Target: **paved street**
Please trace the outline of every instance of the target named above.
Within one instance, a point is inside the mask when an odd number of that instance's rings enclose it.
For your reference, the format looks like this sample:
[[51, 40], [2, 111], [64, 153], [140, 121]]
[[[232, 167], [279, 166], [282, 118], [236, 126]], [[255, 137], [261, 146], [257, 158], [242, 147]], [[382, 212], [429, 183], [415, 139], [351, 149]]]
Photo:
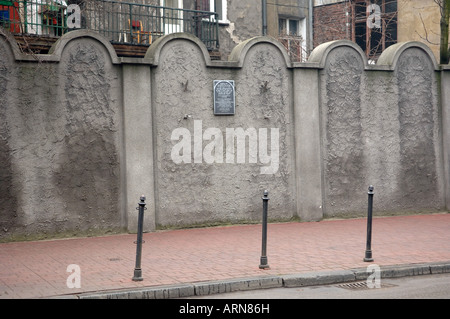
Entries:
[[[321, 271], [335, 271], [367, 267], [368, 263], [363, 262], [366, 240], [366, 219], [330, 220], [308, 223], [281, 223], [268, 225], [267, 257], [271, 269], [265, 270], [259, 269], [261, 249], [261, 225], [242, 225], [209, 228], [163, 231], [144, 234], [142, 262], [143, 282], [131, 281], [135, 265], [136, 235], [128, 234], [99, 237], [11, 243], [0, 244], [0, 298], [44, 298], [61, 295], [72, 295], [122, 289], [139, 289], [155, 287], [241, 278], [272, 277]], [[442, 262], [450, 263], [450, 214], [422, 215], [374, 218], [372, 246], [374, 263], [381, 266]], [[73, 264], [79, 266], [79, 280], [80, 288], [74, 287], [74, 270], [67, 267]]]
[[290, 288], [282, 288], [264, 289], [248, 291], [243, 291], [205, 296], [196, 296], [188, 298], [190, 299], [450, 299], [450, 274], [438, 274], [434, 275], [410, 276], [399, 278], [382, 279], [379, 288], [374, 286], [368, 287], [366, 282], [362, 281], [330, 285], [314, 286]]

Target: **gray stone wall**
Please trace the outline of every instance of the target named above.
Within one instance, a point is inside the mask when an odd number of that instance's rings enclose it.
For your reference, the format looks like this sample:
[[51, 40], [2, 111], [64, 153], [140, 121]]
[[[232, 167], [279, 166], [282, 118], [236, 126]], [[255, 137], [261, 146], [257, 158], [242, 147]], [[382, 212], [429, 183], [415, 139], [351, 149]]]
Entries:
[[378, 198], [377, 209], [378, 213], [415, 211], [420, 212], [439, 209], [445, 206], [442, 183], [444, 175], [440, 159], [442, 150], [439, 116], [438, 77], [432, 57], [421, 45], [405, 47], [392, 70], [383, 69], [383, 61], [376, 66], [367, 66], [359, 49], [350, 42], [341, 42], [341, 46], [332, 49], [328, 55], [324, 69], [320, 71], [322, 78], [320, 95], [323, 99], [322, 110], [322, 127], [324, 163], [325, 216], [331, 217], [362, 212], [367, 204], [367, 198], [357, 196], [368, 184], [374, 184]]
[[368, 172], [368, 168], [365, 164], [364, 147], [362, 103], [361, 93], [363, 92], [362, 82], [364, 69], [364, 62], [358, 52], [346, 47], [338, 47], [331, 51], [326, 62], [322, 75], [322, 90], [321, 94], [323, 98], [322, 111], [323, 130], [322, 135], [323, 140], [325, 195], [328, 200], [324, 203], [326, 213], [331, 216], [343, 211], [361, 211], [363, 207], [354, 207], [360, 203], [354, 197], [359, 191], [364, 189], [368, 182], [364, 175]]
[[[295, 207], [294, 203], [295, 187], [293, 180], [294, 173], [292, 165], [292, 106], [289, 99], [290, 83], [290, 75], [285, 65], [285, 59], [278, 47], [265, 43], [253, 46], [246, 56], [246, 62], [242, 68], [236, 70], [227, 68], [206, 67], [204, 56], [195, 42], [186, 39], [168, 41], [161, 50], [158, 66], [153, 70], [152, 75], [155, 124], [157, 192], [155, 200], [158, 207], [157, 224], [163, 226], [178, 226], [201, 223], [253, 221], [260, 217], [261, 195], [265, 188], [273, 189], [272, 214], [273, 219], [289, 219], [294, 215]], [[231, 145], [231, 141], [227, 140], [227, 130], [255, 130], [258, 134], [258, 143], [267, 143], [274, 128], [279, 129], [279, 165], [273, 174], [260, 174], [262, 167], [267, 166], [261, 160], [260, 154], [256, 154], [255, 164], [250, 158], [250, 142], [248, 136], [245, 151], [245, 162], [239, 163], [237, 157], [237, 139], [234, 147], [235, 155], [229, 162], [225, 152], [227, 147]], [[214, 116], [213, 111], [213, 80], [234, 80], [236, 88], [236, 114], [232, 116]], [[188, 152], [188, 162], [176, 163], [172, 157], [172, 149], [179, 141], [178, 135], [171, 139], [172, 131], [182, 128], [189, 132], [190, 152], [184, 148], [181, 153]], [[207, 145], [218, 139], [223, 146], [219, 154], [212, 152], [216, 157], [211, 161], [206, 158], [210, 151]], [[267, 129], [268, 137], [264, 140], [259, 133], [259, 129]], [[216, 134], [210, 138], [206, 134], [211, 130]], [[195, 146], [197, 135], [199, 139], [199, 147]]]
[[16, 171], [14, 165], [15, 160], [14, 151], [12, 144], [12, 136], [11, 117], [7, 111], [12, 102], [11, 93], [16, 85], [16, 71], [14, 67], [14, 57], [10, 48], [4, 39], [0, 37], [0, 130], [0, 223], [1, 227], [0, 231], [3, 233], [21, 226], [23, 218], [23, 213], [19, 211], [19, 184], [15, 175]]
[[2, 155], [0, 205], [1, 238], [14, 237], [18, 238], [96, 234], [122, 229], [120, 210], [122, 211], [120, 167], [120, 135], [121, 107], [118, 69], [113, 67], [108, 53], [102, 44], [93, 39], [75, 39], [69, 42], [58, 59], [58, 63], [39, 61], [39, 57], [33, 57], [34, 61], [15, 60], [5, 38], [0, 38], [2, 81], [1, 116], [1, 143]]
[[[449, 87], [448, 66], [438, 66], [429, 48], [416, 42], [398, 44], [385, 51], [376, 65], [369, 65], [363, 53], [356, 45], [348, 41], [329, 42], [316, 48], [307, 63], [291, 63], [283, 47], [271, 38], [258, 37], [243, 41], [232, 50], [228, 61], [212, 61], [200, 40], [188, 34], [173, 34], [154, 41], [144, 59], [118, 58], [110, 44], [98, 34], [80, 30], [65, 34], [47, 55], [30, 56], [18, 51], [14, 39], [0, 36], [0, 237], [1, 241], [104, 233], [136, 230], [137, 204], [142, 193], [146, 198], [145, 231], [163, 227], [183, 227], [202, 224], [260, 222], [263, 190], [269, 189], [269, 219], [281, 221], [295, 217], [308, 221], [331, 217], [365, 216], [367, 208], [367, 187], [375, 185], [374, 212], [379, 215], [448, 210], [449, 190]], [[236, 100], [236, 115], [218, 116], [213, 113], [213, 80], [234, 80]]]

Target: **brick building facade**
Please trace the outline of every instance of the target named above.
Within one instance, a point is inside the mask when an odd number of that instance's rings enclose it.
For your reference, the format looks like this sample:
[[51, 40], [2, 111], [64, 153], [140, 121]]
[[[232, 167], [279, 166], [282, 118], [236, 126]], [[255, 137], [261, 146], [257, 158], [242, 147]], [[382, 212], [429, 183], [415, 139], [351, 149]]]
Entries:
[[314, 9], [313, 21], [314, 37], [314, 47], [326, 42], [335, 40], [346, 39], [351, 40], [351, 31], [349, 21], [350, 8], [347, 0], [339, 2], [334, 2], [321, 5], [316, 5]]
[[366, 55], [371, 61], [376, 61], [383, 51], [391, 45], [398, 42], [398, 0], [316, 0], [314, 10], [314, 47], [329, 41], [344, 39], [350, 40], [359, 45]]

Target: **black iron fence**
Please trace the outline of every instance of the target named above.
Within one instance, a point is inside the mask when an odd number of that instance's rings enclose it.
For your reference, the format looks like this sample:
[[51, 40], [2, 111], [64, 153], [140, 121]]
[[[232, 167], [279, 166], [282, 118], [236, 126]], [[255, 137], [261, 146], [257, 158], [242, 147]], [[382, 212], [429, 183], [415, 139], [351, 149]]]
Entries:
[[213, 12], [190, 10], [110, 0], [86, 0], [68, 4], [65, 0], [0, 0], [0, 26], [15, 34], [30, 34], [52, 36], [58, 36], [76, 29], [86, 29], [98, 32], [114, 43], [150, 45], [156, 38], [172, 33], [183, 32], [194, 34], [203, 41], [209, 50], [217, 49], [219, 45], [218, 30], [218, 14]]

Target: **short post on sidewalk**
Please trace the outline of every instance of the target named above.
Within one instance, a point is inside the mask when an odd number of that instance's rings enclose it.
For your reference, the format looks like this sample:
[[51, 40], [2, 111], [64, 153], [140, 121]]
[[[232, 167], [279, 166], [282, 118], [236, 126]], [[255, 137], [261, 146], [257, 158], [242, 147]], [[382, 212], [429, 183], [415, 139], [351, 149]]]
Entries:
[[143, 224], [145, 205], [146, 205], [145, 200], [146, 199], [144, 195], [143, 194], [140, 198], [140, 202], [137, 204], [140, 205], [136, 208], [139, 210], [138, 220], [137, 239], [136, 245], [137, 243], [136, 250], [136, 260], [134, 272], [134, 275], [132, 279], [134, 281], [143, 281], [141, 265], [142, 246], [143, 240], [142, 241], [143, 233]]
[[267, 242], [267, 223], [268, 207], [268, 203], [269, 199], [268, 196], [268, 192], [266, 189], [263, 194], [262, 201], [263, 199], [263, 211], [262, 232], [262, 250], [259, 268], [262, 269], [267, 269], [269, 268], [266, 250]]
[[371, 243], [372, 231], [372, 214], [373, 204], [374, 188], [371, 184], [371, 186], [369, 186], [368, 197], [368, 209], [367, 230], [367, 235], [366, 248], [364, 262], [373, 262], [374, 260], [372, 257]]

